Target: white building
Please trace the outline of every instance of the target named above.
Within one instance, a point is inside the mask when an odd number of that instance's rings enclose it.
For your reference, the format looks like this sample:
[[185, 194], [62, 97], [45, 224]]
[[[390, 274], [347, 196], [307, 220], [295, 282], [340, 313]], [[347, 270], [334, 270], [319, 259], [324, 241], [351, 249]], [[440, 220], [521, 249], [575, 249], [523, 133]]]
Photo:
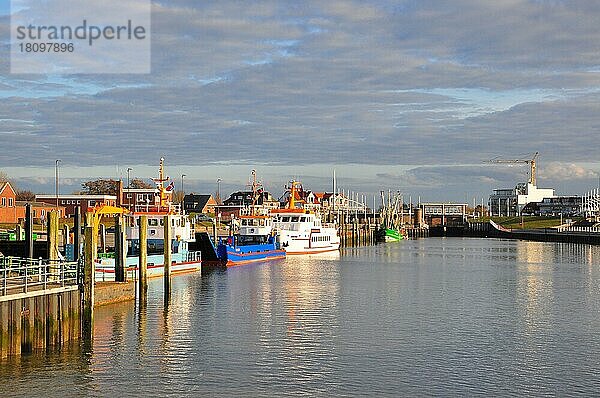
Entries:
[[495, 189], [489, 198], [488, 207], [492, 216], [518, 216], [527, 204], [533, 202], [542, 202], [544, 198], [552, 198], [556, 196], [553, 188], [539, 188], [535, 185], [531, 183], [520, 183], [513, 189]]

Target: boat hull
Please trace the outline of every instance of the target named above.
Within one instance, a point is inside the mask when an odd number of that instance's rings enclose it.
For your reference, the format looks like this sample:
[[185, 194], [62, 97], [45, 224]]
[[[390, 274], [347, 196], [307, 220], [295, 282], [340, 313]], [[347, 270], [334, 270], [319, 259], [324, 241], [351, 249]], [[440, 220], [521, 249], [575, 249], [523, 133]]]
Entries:
[[[115, 281], [115, 264], [114, 259], [103, 259], [95, 264], [95, 281]], [[173, 258], [173, 262], [171, 265], [171, 272], [174, 274], [178, 273], [193, 272], [201, 270], [201, 262], [199, 258], [190, 261], [186, 258]], [[147, 277], [150, 278], [164, 276], [164, 255], [149, 255], [147, 258]], [[127, 279], [137, 278], [136, 274], [139, 266], [139, 257], [127, 257]]]
[[274, 243], [268, 243], [266, 244], [261, 244], [241, 246], [235, 246], [227, 244], [219, 244], [217, 251], [218, 256], [222, 263], [228, 266], [234, 266], [257, 262], [271, 260], [282, 259], [286, 257], [286, 252], [278, 248], [278, 246]]
[[388, 228], [381, 228], [377, 233], [377, 241], [380, 242], [397, 242], [402, 240], [405, 239], [402, 233], [401, 232], [394, 229]]

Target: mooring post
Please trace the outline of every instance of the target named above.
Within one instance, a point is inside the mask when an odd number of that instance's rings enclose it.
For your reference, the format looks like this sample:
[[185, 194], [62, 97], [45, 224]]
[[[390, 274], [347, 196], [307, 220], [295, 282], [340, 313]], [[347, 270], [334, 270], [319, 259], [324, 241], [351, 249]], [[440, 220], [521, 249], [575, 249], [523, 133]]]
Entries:
[[102, 249], [102, 253], [106, 253], [106, 228], [104, 224], [100, 224], [99, 226], [100, 230], [100, 235], [101, 243], [100, 245]]
[[115, 282], [125, 282], [127, 277], [126, 274], [127, 273], [126, 256], [127, 248], [125, 240], [125, 231], [123, 219], [123, 215], [118, 215], [115, 219], [115, 230], [114, 234], [115, 250]]
[[164, 281], [164, 294], [166, 298], [170, 295], [171, 283], [171, 242], [172, 238], [171, 233], [171, 217], [167, 214], [164, 218], [164, 269], [164, 273], [163, 277]]
[[48, 250], [48, 256], [49, 260], [59, 260], [58, 239], [58, 213], [55, 211], [50, 211], [47, 224]]
[[218, 243], [217, 239], [218, 237], [217, 227], [216, 220], [213, 220], [213, 244], [216, 246]]
[[74, 249], [74, 261], [79, 261], [80, 256], [81, 242], [80, 233], [81, 235], [81, 210], [80, 206], [76, 206], [75, 210], [74, 219], [74, 237], [73, 241]]
[[31, 208], [31, 204], [27, 202], [26, 206], [25, 219], [25, 229], [26, 251], [26, 258], [33, 258], [34, 253], [33, 252], [33, 220]]
[[147, 296], [146, 297], [148, 287], [147, 282], [147, 216], [145, 215], [140, 216], [139, 229], [139, 253], [138, 274], [138, 278], [139, 282], [138, 284], [140, 303], [145, 303]]
[[90, 345], [93, 337], [93, 318], [94, 296], [94, 281], [95, 267], [94, 260], [95, 256], [94, 243], [94, 229], [93, 225], [86, 225], [85, 229], [84, 256], [83, 289], [83, 300], [82, 323], [82, 336], [85, 343]]
[[70, 240], [70, 229], [68, 224], [64, 224], [63, 229], [63, 243], [65, 246], [65, 248], [67, 244], [71, 243]]

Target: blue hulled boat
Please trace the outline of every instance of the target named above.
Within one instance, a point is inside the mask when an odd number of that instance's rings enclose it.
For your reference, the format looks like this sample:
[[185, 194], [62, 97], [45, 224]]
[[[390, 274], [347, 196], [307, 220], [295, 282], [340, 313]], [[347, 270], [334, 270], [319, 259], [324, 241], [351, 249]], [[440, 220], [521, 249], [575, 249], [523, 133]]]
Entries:
[[241, 216], [235, 221], [239, 223], [239, 232], [225, 239], [221, 239], [217, 247], [217, 255], [220, 261], [224, 263], [228, 266], [240, 265], [253, 262], [268, 260], [285, 258], [286, 252], [280, 248], [275, 235], [272, 233], [273, 227], [273, 222], [271, 217], [266, 215], [251, 215], [247, 216]]

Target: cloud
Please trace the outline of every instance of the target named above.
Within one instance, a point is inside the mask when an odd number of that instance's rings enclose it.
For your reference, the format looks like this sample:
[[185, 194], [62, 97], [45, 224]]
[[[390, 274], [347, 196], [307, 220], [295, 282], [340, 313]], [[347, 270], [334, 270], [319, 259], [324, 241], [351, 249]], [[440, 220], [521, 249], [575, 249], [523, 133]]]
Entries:
[[[461, 168], [447, 165], [478, 164], [495, 156], [510, 157], [539, 150], [541, 171], [548, 162], [575, 163], [597, 160], [596, 140], [600, 99], [599, 6], [590, 1], [510, 1], [482, 2], [477, 0], [366, 2], [334, 0], [323, 2], [263, 1], [242, 7], [239, 2], [160, 1], [153, 4], [152, 75], [78, 75], [65, 78], [8, 75], [8, 57], [0, 57], [0, 98], [0, 145], [11, 150], [0, 152], [0, 167], [18, 164], [44, 166], [61, 157], [64, 165], [95, 166], [121, 164], [150, 164], [165, 154], [173, 164], [267, 163], [297, 166], [300, 176], [304, 166], [319, 163], [381, 165], [432, 165], [407, 172], [380, 176], [387, 181], [433, 189], [437, 183], [463, 190], [459, 178], [477, 184], [512, 184], [522, 174], [483, 167]], [[8, 18], [0, 17], [0, 30], [7, 33]], [[377, 190], [373, 183], [362, 180], [362, 187]], [[5, 47], [0, 47], [0, 55], [7, 55]]]
[[572, 163], [552, 162], [540, 168], [540, 177], [545, 179], [557, 181], [570, 180], [589, 180], [598, 177], [599, 173], [600, 172]]

